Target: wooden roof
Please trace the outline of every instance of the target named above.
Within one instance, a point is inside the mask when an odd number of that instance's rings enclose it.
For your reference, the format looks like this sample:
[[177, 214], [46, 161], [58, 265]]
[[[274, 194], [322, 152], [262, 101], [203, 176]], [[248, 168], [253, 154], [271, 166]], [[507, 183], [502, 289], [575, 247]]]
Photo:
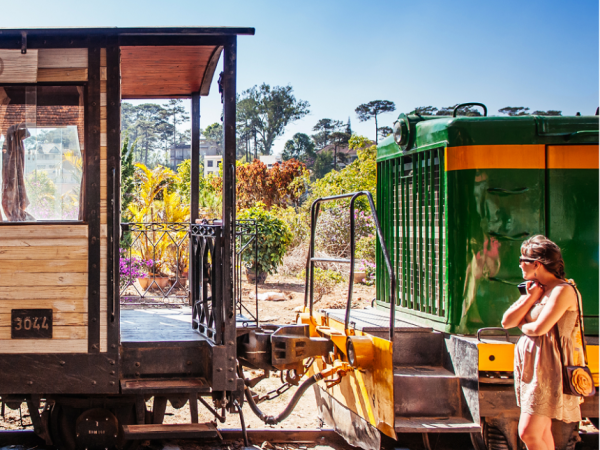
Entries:
[[121, 47], [121, 56], [122, 98], [129, 99], [190, 97], [192, 93], [198, 92], [202, 95], [208, 95], [213, 76], [226, 40], [238, 35], [254, 35], [254, 28], [228, 27], [142, 27], [138, 28], [58, 28], [12, 29], [0, 28], [0, 48], [79, 48], [91, 45], [101, 45], [108, 40]]
[[215, 69], [222, 51], [222, 46], [122, 46], [121, 51], [121, 80], [122, 98], [127, 99], [189, 97], [191, 93], [200, 91], [200, 95], [208, 95]]

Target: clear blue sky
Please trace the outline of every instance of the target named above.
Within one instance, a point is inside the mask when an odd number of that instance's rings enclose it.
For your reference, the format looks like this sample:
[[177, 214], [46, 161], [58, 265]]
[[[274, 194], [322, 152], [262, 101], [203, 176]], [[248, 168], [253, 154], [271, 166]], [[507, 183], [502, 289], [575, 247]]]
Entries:
[[[297, 98], [310, 102], [312, 114], [289, 127], [284, 137], [275, 142], [275, 152], [280, 151], [285, 141], [296, 132], [309, 132], [318, 120], [325, 117], [346, 121], [350, 116], [354, 131], [374, 138], [374, 123], [358, 123], [354, 110], [359, 104], [378, 99], [395, 101], [398, 112], [407, 112], [418, 106], [446, 106], [461, 102], [476, 101], [486, 103], [492, 115], [503, 106], [526, 106], [532, 109], [559, 109], [565, 114], [593, 114], [599, 102], [599, 13], [597, 0], [559, 1], [501, 0], [347, 1], [306, 0], [301, 2], [232, 0], [204, 1], [105, 0], [101, 2], [58, 0], [32, 0], [25, 2], [3, 2], [0, 27], [83, 26], [247, 26], [256, 28], [256, 35], [239, 37], [238, 88], [239, 92], [256, 84], [292, 85]], [[202, 100], [202, 127], [219, 119], [219, 100], [213, 85], [211, 97]], [[383, 115], [380, 125], [391, 125], [398, 113]]]

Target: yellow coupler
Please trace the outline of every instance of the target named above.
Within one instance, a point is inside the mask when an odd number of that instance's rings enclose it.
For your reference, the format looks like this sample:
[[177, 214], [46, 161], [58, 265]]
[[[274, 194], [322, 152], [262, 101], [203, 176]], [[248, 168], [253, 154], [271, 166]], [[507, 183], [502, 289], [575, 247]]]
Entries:
[[309, 371], [309, 376], [331, 368], [331, 374], [337, 374], [340, 368], [345, 372], [345, 376], [325, 380], [325, 391], [340, 403], [361, 417], [384, 434], [395, 439], [396, 435], [394, 428], [393, 361], [392, 363], [393, 351], [392, 343], [387, 340], [375, 337], [357, 330], [345, 330], [342, 324], [319, 313], [314, 313], [312, 320], [307, 310], [298, 317], [299, 323], [309, 324], [311, 336], [330, 337], [334, 345], [334, 351], [326, 358], [316, 359]]

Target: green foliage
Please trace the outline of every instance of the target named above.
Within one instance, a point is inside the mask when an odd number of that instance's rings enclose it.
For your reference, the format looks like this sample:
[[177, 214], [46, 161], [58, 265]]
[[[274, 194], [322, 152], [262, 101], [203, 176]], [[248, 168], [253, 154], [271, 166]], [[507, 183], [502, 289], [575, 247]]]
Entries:
[[303, 213], [297, 211], [291, 207], [282, 207], [274, 206], [270, 211], [271, 214], [285, 222], [289, 229], [292, 237], [289, 246], [290, 249], [299, 246], [308, 239], [310, 232], [310, 224]]
[[315, 145], [309, 136], [303, 133], [296, 133], [291, 140], [286, 141], [282, 155], [282, 159], [285, 161], [289, 160], [293, 158], [306, 164], [307, 163], [315, 159]]
[[505, 114], [509, 116], [518, 116], [529, 115], [529, 108], [527, 107], [512, 107], [508, 106], [498, 110], [501, 114]]
[[130, 204], [134, 200], [135, 180], [134, 181], [135, 167], [133, 161], [135, 142], [129, 147], [129, 137], [127, 136], [124, 141], [121, 151], [121, 198], [122, 222], [129, 222], [131, 217], [128, 209]]
[[319, 153], [318, 152], [315, 163], [313, 167], [315, 179], [323, 178], [327, 174], [333, 169], [333, 158], [334, 160], [333, 152], [329, 151], [323, 151]]
[[[238, 214], [237, 218], [241, 220], [246, 219], [254, 219], [257, 221], [258, 235], [258, 258], [256, 262], [254, 260], [254, 251], [245, 251], [242, 257], [245, 265], [253, 270], [257, 273], [266, 272], [270, 274], [274, 274], [281, 262], [292, 237], [291, 233], [285, 222], [274, 215], [265, 210], [263, 204], [259, 202], [256, 206], [242, 211]], [[241, 244], [245, 245], [246, 241]]]
[[271, 86], [264, 83], [259, 86], [255, 86], [243, 92], [237, 102], [237, 109], [238, 133], [245, 136], [246, 134], [254, 136], [261, 153], [265, 155], [271, 154], [272, 145], [275, 139], [283, 134], [287, 125], [303, 117], [309, 113], [309, 103], [302, 100], [296, 100], [291, 86]]
[[173, 138], [175, 131], [174, 126], [169, 122], [171, 114], [169, 110], [158, 104], [153, 104], [149, 103], [138, 105], [133, 105], [124, 101], [122, 104], [122, 133], [125, 134], [137, 144], [134, 151], [134, 160], [143, 162], [145, 166], [152, 168], [159, 164], [166, 164], [166, 152], [173, 142]]
[[376, 236], [372, 234], [371, 235], [365, 236], [361, 238], [356, 242], [355, 254], [356, 260], [365, 260], [374, 263], [376, 258]]
[[[375, 199], [377, 172], [376, 160], [377, 150], [375, 145], [369, 145], [370, 141], [366, 138], [361, 136], [352, 136], [349, 142], [349, 149], [357, 149], [357, 159], [346, 167], [339, 171], [332, 171], [328, 173], [322, 178], [313, 183], [312, 188], [311, 195], [306, 203], [309, 205], [317, 198], [365, 190], [370, 191]], [[366, 206], [363, 199], [361, 200], [361, 205]]]
[[[332, 133], [337, 132], [342, 132], [344, 127], [344, 123], [342, 121], [334, 120], [328, 118], [324, 118], [319, 120], [313, 128], [317, 133], [312, 136], [317, 148], [321, 149], [332, 143], [331, 137]], [[349, 125], [347, 125], [345, 131], [348, 132]], [[350, 135], [348, 133], [348, 138]]]
[[533, 115], [552, 116], [562, 116], [562, 111], [557, 110], [553, 110], [543, 111], [537, 110], [532, 113]]
[[355, 110], [357, 114], [360, 121], [363, 122], [367, 121], [373, 118], [375, 119], [376, 141], [376, 145], [378, 142], [377, 138], [378, 124], [378, 115], [388, 112], [393, 112], [396, 108], [394, 102], [386, 100], [376, 100], [363, 104], [359, 105]]
[[223, 146], [223, 128], [222, 124], [218, 123], [214, 123], [207, 126], [205, 130], [201, 133], [208, 139], [215, 141], [219, 150], [222, 152]]
[[[314, 277], [313, 282], [314, 291], [316, 295], [315, 303], [321, 300], [323, 296], [332, 292], [337, 284], [344, 281], [342, 275], [338, 272], [326, 269], [322, 269], [316, 266], [313, 273]], [[303, 270], [299, 276], [301, 279], [305, 279], [306, 275], [306, 270]]]

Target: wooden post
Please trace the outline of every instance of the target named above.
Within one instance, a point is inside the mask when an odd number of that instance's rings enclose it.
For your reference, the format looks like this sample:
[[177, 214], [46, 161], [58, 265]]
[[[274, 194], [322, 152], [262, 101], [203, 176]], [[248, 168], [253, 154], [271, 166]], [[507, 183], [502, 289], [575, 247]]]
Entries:
[[191, 223], [195, 223], [198, 216], [199, 192], [199, 168], [200, 134], [200, 92], [196, 92], [192, 93], [191, 108], [191, 119], [192, 123], [191, 140], [191, 175], [190, 173], [191, 183], [190, 187], [191, 207], [190, 211]]
[[232, 371], [227, 370], [226, 390], [235, 390], [235, 363], [236, 317], [235, 318], [233, 277], [235, 251], [236, 189], [235, 171], [236, 157], [236, 64], [237, 60], [236, 49], [236, 36], [227, 38], [224, 50], [223, 82], [224, 132], [223, 187], [223, 218], [222, 285], [222, 292], [224, 317], [223, 338], [222, 344], [226, 346], [228, 355], [227, 364]]

